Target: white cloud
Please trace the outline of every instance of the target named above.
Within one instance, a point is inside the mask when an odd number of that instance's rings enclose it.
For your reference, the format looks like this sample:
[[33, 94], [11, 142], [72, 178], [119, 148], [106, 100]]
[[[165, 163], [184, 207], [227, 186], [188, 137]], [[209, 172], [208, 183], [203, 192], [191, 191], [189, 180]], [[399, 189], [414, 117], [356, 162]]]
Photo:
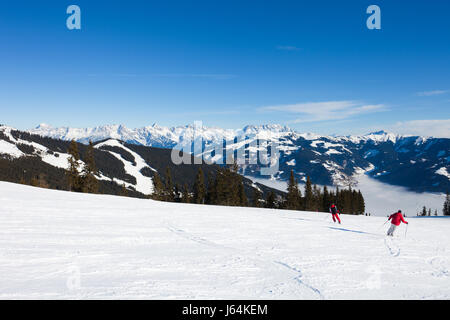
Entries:
[[287, 45], [280, 45], [276, 47], [278, 50], [291, 51], [299, 51], [302, 49], [295, 46]]
[[450, 138], [450, 119], [444, 119], [440, 120], [414, 120], [395, 123], [397, 124], [389, 130], [400, 134], [411, 135], [429, 136], [441, 138]]
[[429, 91], [417, 92], [416, 95], [419, 96], [432, 96], [445, 94], [449, 92], [449, 90], [431, 90], [433, 91]]
[[318, 102], [302, 103], [287, 105], [282, 105], [268, 106], [259, 108], [260, 111], [279, 111], [297, 114], [301, 114], [301, 117], [290, 121], [292, 123], [296, 123], [315, 122], [333, 120], [340, 120], [349, 118], [360, 114], [364, 114], [384, 111], [388, 110], [383, 104], [373, 105], [369, 105], [354, 101], [345, 101], [332, 101]]
[[208, 79], [221, 80], [225, 80], [232, 79], [237, 77], [237, 75], [231, 74], [195, 74], [175, 73], [168, 73], [166, 74], [152, 74], [150, 75], [155, 77], [170, 78], [201, 78]]

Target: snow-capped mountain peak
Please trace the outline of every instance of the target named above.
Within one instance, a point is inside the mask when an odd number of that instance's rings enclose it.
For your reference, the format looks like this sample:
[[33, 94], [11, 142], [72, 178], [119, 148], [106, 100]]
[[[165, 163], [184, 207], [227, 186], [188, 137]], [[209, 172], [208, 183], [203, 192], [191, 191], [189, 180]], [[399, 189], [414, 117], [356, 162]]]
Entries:
[[38, 127], [37, 125], [35, 129], [38, 130], [48, 130], [52, 128], [52, 126], [48, 124], [44, 123], [39, 124]]

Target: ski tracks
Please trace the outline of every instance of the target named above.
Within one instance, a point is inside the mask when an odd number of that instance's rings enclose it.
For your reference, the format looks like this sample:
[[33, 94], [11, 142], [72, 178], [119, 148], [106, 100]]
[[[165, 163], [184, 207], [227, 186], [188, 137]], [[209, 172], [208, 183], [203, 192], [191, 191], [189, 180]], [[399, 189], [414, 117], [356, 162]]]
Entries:
[[391, 256], [396, 257], [397, 257], [400, 255], [401, 251], [400, 247], [396, 244], [394, 240], [388, 237], [387, 236], [384, 240], [384, 243], [389, 252]]
[[431, 274], [436, 277], [446, 277], [450, 276], [449, 270], [447, 268], [448, 262], [449, 262], [447, 258], [439, 256], [429, 258], [428, 262], [434, 270], [435, 271]]
[[[445, 256], [435, 256], [425, 260], [427, 263], [433, 270], [431, 273], [432, 276], [441, 278], [442, 277], [450, 277], [450, 272], [448, 267], [450, 263], [449, 259]], [[401, 248], [395, 240], [387, 236], [384, 240], [384, 243], [389, 252], [391, 256], [395, 257], [399, 256], [401, 252]]]
[[306, 283], [302, 280], [303, 276], [302, 272], [298, 269], [289, 265], [286, 263], [279, 261], [273, 261], [273, 262], [286, 268], [297, 273], [297, 276], [293, 279], [295, 280], [301, 285], [311, 290], [318, 295], [319, 295], [320, 299], [323, 300], [325, 299], [320, 290]]
[[[259, 254], [251, 251], [229, 247], [218, 244], [201, 237], [189, 233], [184, 230], [174, 226], [173, 224], [166, 222], [166, 228], [171, 232], [179, 236], [202, 245], [213, 247], [226, 249], [241, 253], [245, 257], [264, 265], [269, 268], [277, 267], [278, 270], [280, 265], [284, 268], [296, 273], [296, 276], [293, 278], [285, 273], [286, 272], [282, 272], [283, 276], [288, 276], [290, 280], [294, 280], [298, 284], [303, 287], [311, 291], [318, 296], [322, 300], [326, 298], [323, 295], [320, 290], [306, 283], [303, 279], [303, 274], [300, 270], [296, 268], [291, 266], [284, 262], [275, 260], [273, 261], [265, 259]], [[278, 281], [274, 286], [279, 285]]]
[[197, 243], [213, 247], [217, 247], [231, 249], [222, 245], [220, 245], [200, 237], [196, 236], [174, 226], [169, 223], [168, 222], [166, 228], [170, 231], [181, 237], [182, 237], [191, 241], [197, 242]]

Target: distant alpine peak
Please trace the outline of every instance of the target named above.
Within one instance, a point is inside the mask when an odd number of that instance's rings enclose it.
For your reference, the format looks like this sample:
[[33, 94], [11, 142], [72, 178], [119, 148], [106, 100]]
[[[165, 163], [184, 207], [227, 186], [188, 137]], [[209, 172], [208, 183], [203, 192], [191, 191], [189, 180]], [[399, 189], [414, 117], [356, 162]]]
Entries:
[[369, 135], [384, 135], [389, 133], [383, 130], [378, 130], [380, 131], [375, 131], [368, 134]]
[[37, 125], [35, 129], [48, 129], [52, 128], [52, 126], [46, 123], [42, 123], [38, 125], [38, 127]]
[[280, 131], [287, 132], [294, 131], [294, 130], [286, 126], [285, 126], [278, 124], [266, 124], [262, 125], [247, 125], [241, 130], [245, 132], [250, 131], [270, 130], [273, 131]]

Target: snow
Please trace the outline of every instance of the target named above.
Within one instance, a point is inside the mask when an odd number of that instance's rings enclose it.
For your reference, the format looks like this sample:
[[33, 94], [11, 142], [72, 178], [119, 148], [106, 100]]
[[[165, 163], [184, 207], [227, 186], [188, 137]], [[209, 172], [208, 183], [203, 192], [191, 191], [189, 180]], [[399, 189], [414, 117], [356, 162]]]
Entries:
[[291, 161], [286, 162], [286, 165], [291, 166], [295, 166], [296, 164], [296, 160], [294, 159], [289, 160]]
[[0, 154], [7, 154], [15, 158], [21, 157], [23, 154], [24, 156], [23, 152], [18, 149], [15, 145], [4, 140], [0, 140]]
[[[386, 132], [382, 130], [382, 131], [375, 132], [362, 136], [351, 136], [347, 137], [348, 140], [356, 144], [361, 142], [362, 141], [372, 141], [376, 143], [385, 142], [389, 141], [393, 143], [396, 143], [396, 141], [403, 137], [408, 137], [408, 135], [399, 135], [391, 133]], [[426, 142], [426, 139], [421, 140]], [[343, 139], [345, 138], [340, 138]]]
[[330, 149], [326, 152], [324, 153], [328, 155], [335, 154], [341, 154], [343, 153], [334, 149]]
[[[120, 154], [107, 150], [111, 154], [124, 163], [125, 172], [135, 177], [136, 181], [135, 189], [140, 192], [144, 194], [153, 194], [153, 180], [149, 177], [145, 176], [140, 172], [143, 168], [147, 167], [156, 172], [156, 170], [150, 167], [140, 155], [128, 148], [123, 145], [118, 141], [113, 139], [111, 139], [95, 145], [95, 148], [100, 148], [103, 146], [110, 146], [117, 147], [121, 148], [131, 154], [135, 158], [136, 165], [122, 158]], [[127, 187], [130, 184], [126, 184]], [[115, 179], [116, 181], [119, 179]]]
[[[12, 128], [8, 127], [1, 127], [2, 130], [7, 137], [13, 142], [17, 144], [23, 144], [27, 145], [32, 146], [35, 150], [34, 154], [40, 156], [43, 161], [53, 166], [65, 169], [69, 168], [68, 167], [68, 160], [70, 156], [69, 154], [65, 153], [54, 152], [53, 154], [48, 152], [48, 148], [44, 146], [37, 143], [15, 138], [11, 133]], [[17, 146], [6, 141], [0, 139], [0, 153], [4, 153], [8, 154], [13, 157], [25, 156], [25, 154], [18, 149]], [[43, 128], [49, 128], [50, 126], [42, 124], [38, 127]], [[81, 160], [79, 164], [83, 164]]]
[[[70, 155], [65, 153], [59, 153], [55, 152], [54, 154], [50, 154], [46, 153], [43, 155], [41, 155], [42, 160], [47, 163], [53, 166], [65, 169], [68, 169], [69, 165], [68, 161], [70, 157]], [[80, 159], [79, 163], [83, 166], [83, 162]], [[58, 156], [55, 155], [57, 154]]]
[[436, 173], [442, 175], [448, 178], [449, 180], [450, 178], [450, 174], [447, 170], [446, 167], [442, 167], [435, 172]]
[[365, 159], [371, 157], [375, 156], [380, 153], [379, 152], [379, 151], [375, 149], [370, 149], [372, 150], [368, 150], [364, 155], [364, 157]]
[[387, 226], [382, 226], [386, 218], [341, 215], [342, 225], [333, 225], [328, 214], [280, 210], [169, 203], [113, 196], [84, 194], [35, 188], [22, 185], [0, 182], [0, 299], [450, 299], [450, 245], [449, 236], [450, 218], [411, 218], [407, 236], [403, 224], [398, 230], [394, 239], [387, 241], [383, 235]]

